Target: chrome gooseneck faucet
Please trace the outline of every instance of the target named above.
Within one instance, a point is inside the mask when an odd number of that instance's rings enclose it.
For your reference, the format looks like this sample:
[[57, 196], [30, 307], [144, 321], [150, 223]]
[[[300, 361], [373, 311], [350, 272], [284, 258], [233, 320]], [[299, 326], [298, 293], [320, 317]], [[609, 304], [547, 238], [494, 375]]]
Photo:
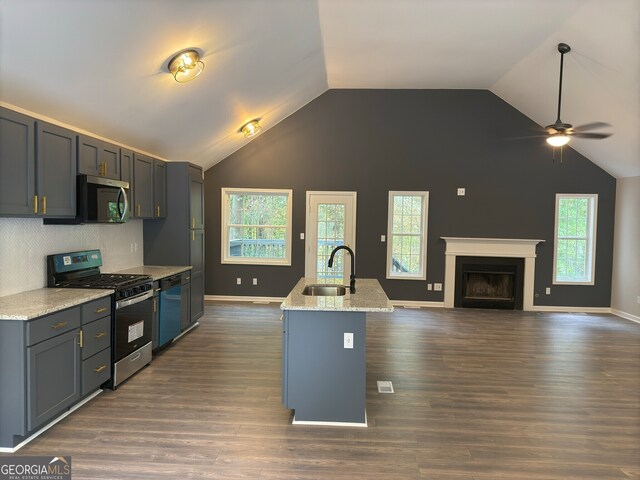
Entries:
[[333, 267], [333, 262], [336, 252], [342, 249], [346, 250], [350, 254], [351, 258], [351, 262], [350, 285], [350, 293], [354, 294], [356, 290], [355, 285], [356, 280], [355, 273], [355, 257], [354, 253], [351, 248], [345, 245], [340, 245], [331, 251], [330, 257], [328, 263], [328, 267], [331, 268]]

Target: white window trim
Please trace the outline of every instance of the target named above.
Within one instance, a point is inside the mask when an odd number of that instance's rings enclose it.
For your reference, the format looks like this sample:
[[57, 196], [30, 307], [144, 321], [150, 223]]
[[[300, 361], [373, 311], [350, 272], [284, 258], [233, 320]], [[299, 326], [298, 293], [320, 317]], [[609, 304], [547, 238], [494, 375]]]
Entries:
[[[561, 194], [556, 194], [555, 211], [554, 244], [553, 271], [552, 284], [557, 285], [595, 285], [595, 279], [596, 240], [597, 224], [598, 194]], [[558, 243], [559, 203], [562, 198], [590, 198], [594, 204], [590, 212], [590, 216], [587, 227], [591, 234], [591, 242], [587, 242], [587, 268], [589, 280], [585, 281], [577, 281], [573, 280], [567, 281], [557, 280], [557, 261]]]
[[[291, 266], [292, 213], [293, 195], [293, 189], [267, 189], [245, 188], [230, 188], [222, 187], [221, 192], [222, 197], [221, 206], [222, 211], [221, 218], [221, 264], [228, 264], [271, 265], [276, 266]], [[228, 255], [229, 250], [228, 245], [229, 240], [228, 235], [229, 231], [228, 227], [229, 219], [229, 194], [288, 194], [287, 209], [287, 216], [285, 246], [285, 258], [281, 259], [266, 259], [235, 257]]]
[[[429, 191], [389, 191], [388, 204], [388, 216], [387, 245], [386, 278], [397, 280], [426, 280], [426, 265], [428, 222]], [[422, 219], [423, 229], [421, 241], [421, 250], [422, 262], [420, 274], [414, 274], [402, 273], [404, 274], [393, 273], [392, 268], [392, 252], [393, 218], [393, 197], [402, 195], [417, 196], [422, 196], [423, 200]]]

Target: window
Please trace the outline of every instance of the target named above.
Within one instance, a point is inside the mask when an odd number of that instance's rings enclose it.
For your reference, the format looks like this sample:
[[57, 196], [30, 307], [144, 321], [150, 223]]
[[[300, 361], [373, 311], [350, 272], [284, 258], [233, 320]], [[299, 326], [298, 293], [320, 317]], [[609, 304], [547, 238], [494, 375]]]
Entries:
[[554, 268], [553, 284], [594, 284], [595, 239], [597, 212], [597, 194], [556, 194], [556, 201]]
[[271, 190], [222, 188], [222, 263], [244, 264], [291, 265], [291, 236], [292, 190]]
[[388, 229], [387, 248], [387, 279], [405, 279], [426, 280], [426, 253], [428, 192], [397, 192], [391, 191], [389, 195]]

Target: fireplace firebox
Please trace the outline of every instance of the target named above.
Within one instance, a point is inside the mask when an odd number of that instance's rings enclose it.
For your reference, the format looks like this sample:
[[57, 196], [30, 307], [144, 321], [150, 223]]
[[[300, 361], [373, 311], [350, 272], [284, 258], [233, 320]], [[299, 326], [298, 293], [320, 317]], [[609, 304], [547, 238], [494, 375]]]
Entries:
[[455, 294], [454, 307], [501, 309], [518, 310], [523, 310], [524, 266], [524, 259], [507, 257], [480, 257], [458, 256], [456, 262]]

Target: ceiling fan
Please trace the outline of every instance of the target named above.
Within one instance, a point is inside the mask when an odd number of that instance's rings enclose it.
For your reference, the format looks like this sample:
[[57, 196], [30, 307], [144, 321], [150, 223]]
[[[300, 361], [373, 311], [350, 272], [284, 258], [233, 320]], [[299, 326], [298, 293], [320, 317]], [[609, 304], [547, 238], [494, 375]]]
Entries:
[[539, 137], [546, 137], [546, 142], [555, 147], [561, 147], [569, 142], [572, 137], [591, 139], [603, 139], [613, 135], [610, 133], [593, 133], [588, 131], [611, 126], [610, 124], [602, 122], [594, 122], [575, 127], [571, 124], [562, 122], [561, 117], [562, 84], [563, 80], [563, 65], [564, 55], [571, 51], [571, 47], [565, 43], [559, 43], [557, 48], [561, 55], [560, 62], [560, 71], [557, 118], [555, 123], [546, 126], [544, 129], [546, 133], [542, 135], [535, 135], [526, 138]]

